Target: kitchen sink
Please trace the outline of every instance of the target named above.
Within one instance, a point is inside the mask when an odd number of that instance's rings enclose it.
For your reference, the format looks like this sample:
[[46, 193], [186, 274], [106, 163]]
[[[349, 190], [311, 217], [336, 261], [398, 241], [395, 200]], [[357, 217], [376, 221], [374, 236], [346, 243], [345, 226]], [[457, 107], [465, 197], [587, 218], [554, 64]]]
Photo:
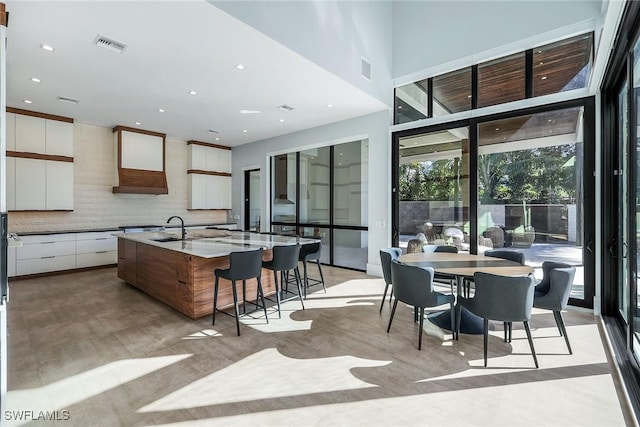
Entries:
[[157, 238], [151, 238], [150, 240], [157, 242], [164, 242], [179, 241], [183, 240], [179, 237], [161, 237]]

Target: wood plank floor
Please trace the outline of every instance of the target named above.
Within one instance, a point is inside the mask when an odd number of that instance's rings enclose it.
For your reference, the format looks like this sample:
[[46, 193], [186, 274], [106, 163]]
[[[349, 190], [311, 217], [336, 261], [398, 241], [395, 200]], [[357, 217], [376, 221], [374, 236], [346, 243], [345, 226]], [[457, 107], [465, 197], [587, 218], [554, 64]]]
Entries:
[[57, 415], [69, 419], [52, 423], [65, 426], [216, 425], [234, 426], [439, 425], [531, 426], [536, 425], [615, 426], [632, 425], [620, 395], [609, 357], [605, 349], [597, 317], [573, 310], [564, 314], [574, 353], [570, 356], [549, 312], [535, 311], [531, 323], [541, 369], [535, 369], [521, 324], [514, 327], [512, 344], [503, 343], [501, 323], [490, 338], [488, 368], [482, 368], [482, 336], [462, 335], [456, 343], [449, 335], [424, 337], [422, 352], [417, 350], [417, 328], [410, 307], [399, 305], [390, 334], [386, 333], [390, 305], [378, 313], [384, 280], [353, 271], [324, 267], [329, 292], [314, 288], [302, 311], [299, 300], [284, 303], [281, 320], [271, 308], [268, 325], [260, 315], [242, 320], [240, 338], [235, 333], [234, 318], [220, 315], [213, 327], [209, 318], [192, 321], [119, 280], [112, 268], [11, 282], [9, 309], [9, 389], [5, 425], [25, 425], [14, 419], [25, 411], [59, 411]]

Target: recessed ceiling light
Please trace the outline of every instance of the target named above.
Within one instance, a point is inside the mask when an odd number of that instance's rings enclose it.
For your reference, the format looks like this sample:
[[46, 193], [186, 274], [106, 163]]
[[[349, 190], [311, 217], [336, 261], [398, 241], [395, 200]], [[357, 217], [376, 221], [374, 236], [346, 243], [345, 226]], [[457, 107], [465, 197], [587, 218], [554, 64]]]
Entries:
[[242, 109], [238, 111], [242, 114], [257, 114], [261, 112], [257, 110], [248, 110]]
[[468, 95], [467, 98], [472, 98], [472, 95]]
[[218, 137], [216, 137], [215, 140], [218, 141], [221, 139]]
[[23, 102], [27, 104], [32, 104], [32, 101], [27, 99], [24, 99]]
[[247, 133], [249, 131], [245, 129], [246, 130], [241, 131], [244, 133]]
[[52, 46], [45, 44], [41, 44], [40, 47], [44, 50], [49, 52], [53, 52], [55, 50]]
[[402, 109], [402, 106], [398, 106], [398, 109]]
[[340, 156], [343, 156], [343, 153], [339, 153]]
[[246, 67], [242, 64], [237, 64], [236, 63], [235, 68], [239, 70], [244, 70]]
[[547, 76], [543, 76], [542, 75], [541, 80], [546, 80], [547, 78]]
[[284, 122], [286, 120], [282, 119], [279, 119], [280, 122]]
[[191, 90], [193, 91], [189, 91], [189, 94], [192, 95], [196, 95], [197, 93], [198, 92]]
[[498, 131], [501, 129], [498, 127], [494, 129], [497, 131]]
[[328, 108], [332, 108], [333, 106], [333, 104], [328, 104], [327, 106]]
[[39, 83], [42, 81], [39, 78], [33, 77], [30, 79], [32, 82]]
[[163, 109], [158, 109], [158, 112], [163, 113], [166, 111]]
[[141, 125], [141, 122], [135, 122], [135, 125]]
[[542, 60], [539, 64], [539, 65], [543, 65], [544, 63]]

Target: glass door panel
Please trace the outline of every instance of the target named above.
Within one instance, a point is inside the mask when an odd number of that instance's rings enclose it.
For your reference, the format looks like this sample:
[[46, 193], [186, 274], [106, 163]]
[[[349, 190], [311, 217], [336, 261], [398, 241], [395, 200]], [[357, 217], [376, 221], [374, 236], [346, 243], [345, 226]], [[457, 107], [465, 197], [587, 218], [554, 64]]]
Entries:
[[640, 109], [640, 40], [638, 40], [634, 46], [633, 83], [633, 88], [634, 116], [631, 121], [632, 129], [636, 131], [632, 133], [635, 138], [631, 149], [634, 151], [635, 158], [633, 163], [634, 169], [632, 176], [634, 179], [631, 215], [632, 223], [629, 233], [629, 245], [631, 260], [630, 267], [628, 268], [629, 274], [633, 280], [631, 288], [634, 298], [633, 309], [633, 349], [637, 359], [640, 359], [640, 299], [638, 296], [638, 289], [640, 289], [637, 272], [639, 255], [638, 250], [638, 232], [640, 228], [638, 223], [640, 219], [640, 184], [638, 180], [640, 169], [640, 145], [638, 139], [638, 127], [640, 124], [640, 117], [637, 116]]
[[526, 264], [536, 268], [536, 277], [541, 278], [541, 266], [544, 261], [556, 261], [574, 265], [577, 269], [571, 293], [572, 298], [583, 300], [585, 296], [584, 285], [583, 236], [584, 227], [583, 154], [583, 107], [575, 107], [479, 123], [478, 128], [478, 254], [490, 249], [516, 250], [525, 254]]
[[300, 194], [300, 215], [299, 222], [311, 224], [330, 224], [330, 147], [327, 146], [300, 152], [300, 182], [299, 186]]
[[629, 299], [629, 292], [628, 288], [629, 280], [629, 271], [627, 267], [625, 246], [629, 240], [627, 213], [629, 208], [628, 203], [627, 169], [628, 149], [628, 98], [627, 83], [626, 79], [618, 95], [618, 145], [619, 149], [618, 160], [618, 230], [617, 252], [618, 286], [618, 309], [624, 321], [628, 323]]
[[244, 230], [260, 232], [260, 170], [247, 170], [245, 173], [245, 221]]
[[423, 233], [428, 244], [457, 246], [459, 251], [469, 251], [469, 131], [468, 127], [460, 127], [400, 138], [399, 145], [398, 195], [399, 199], [398, 224], [400, 246], [406, 248], [409, 240], [416, 238], [418, 233]]

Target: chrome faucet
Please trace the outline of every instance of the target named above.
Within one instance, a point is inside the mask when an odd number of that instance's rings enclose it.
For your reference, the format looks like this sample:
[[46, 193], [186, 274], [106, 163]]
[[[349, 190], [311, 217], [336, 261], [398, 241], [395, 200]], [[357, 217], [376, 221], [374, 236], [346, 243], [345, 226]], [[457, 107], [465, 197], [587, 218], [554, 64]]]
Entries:
[[172, 219], [176, 218], [180, 220], [181, 224], [181, 230], [182, 240], [185, 240], [186, 238], [186, 233], [184, 225], [184, 220], [179, 216], [172, 216], [167, 220], [167, 224], [171, 222]]

